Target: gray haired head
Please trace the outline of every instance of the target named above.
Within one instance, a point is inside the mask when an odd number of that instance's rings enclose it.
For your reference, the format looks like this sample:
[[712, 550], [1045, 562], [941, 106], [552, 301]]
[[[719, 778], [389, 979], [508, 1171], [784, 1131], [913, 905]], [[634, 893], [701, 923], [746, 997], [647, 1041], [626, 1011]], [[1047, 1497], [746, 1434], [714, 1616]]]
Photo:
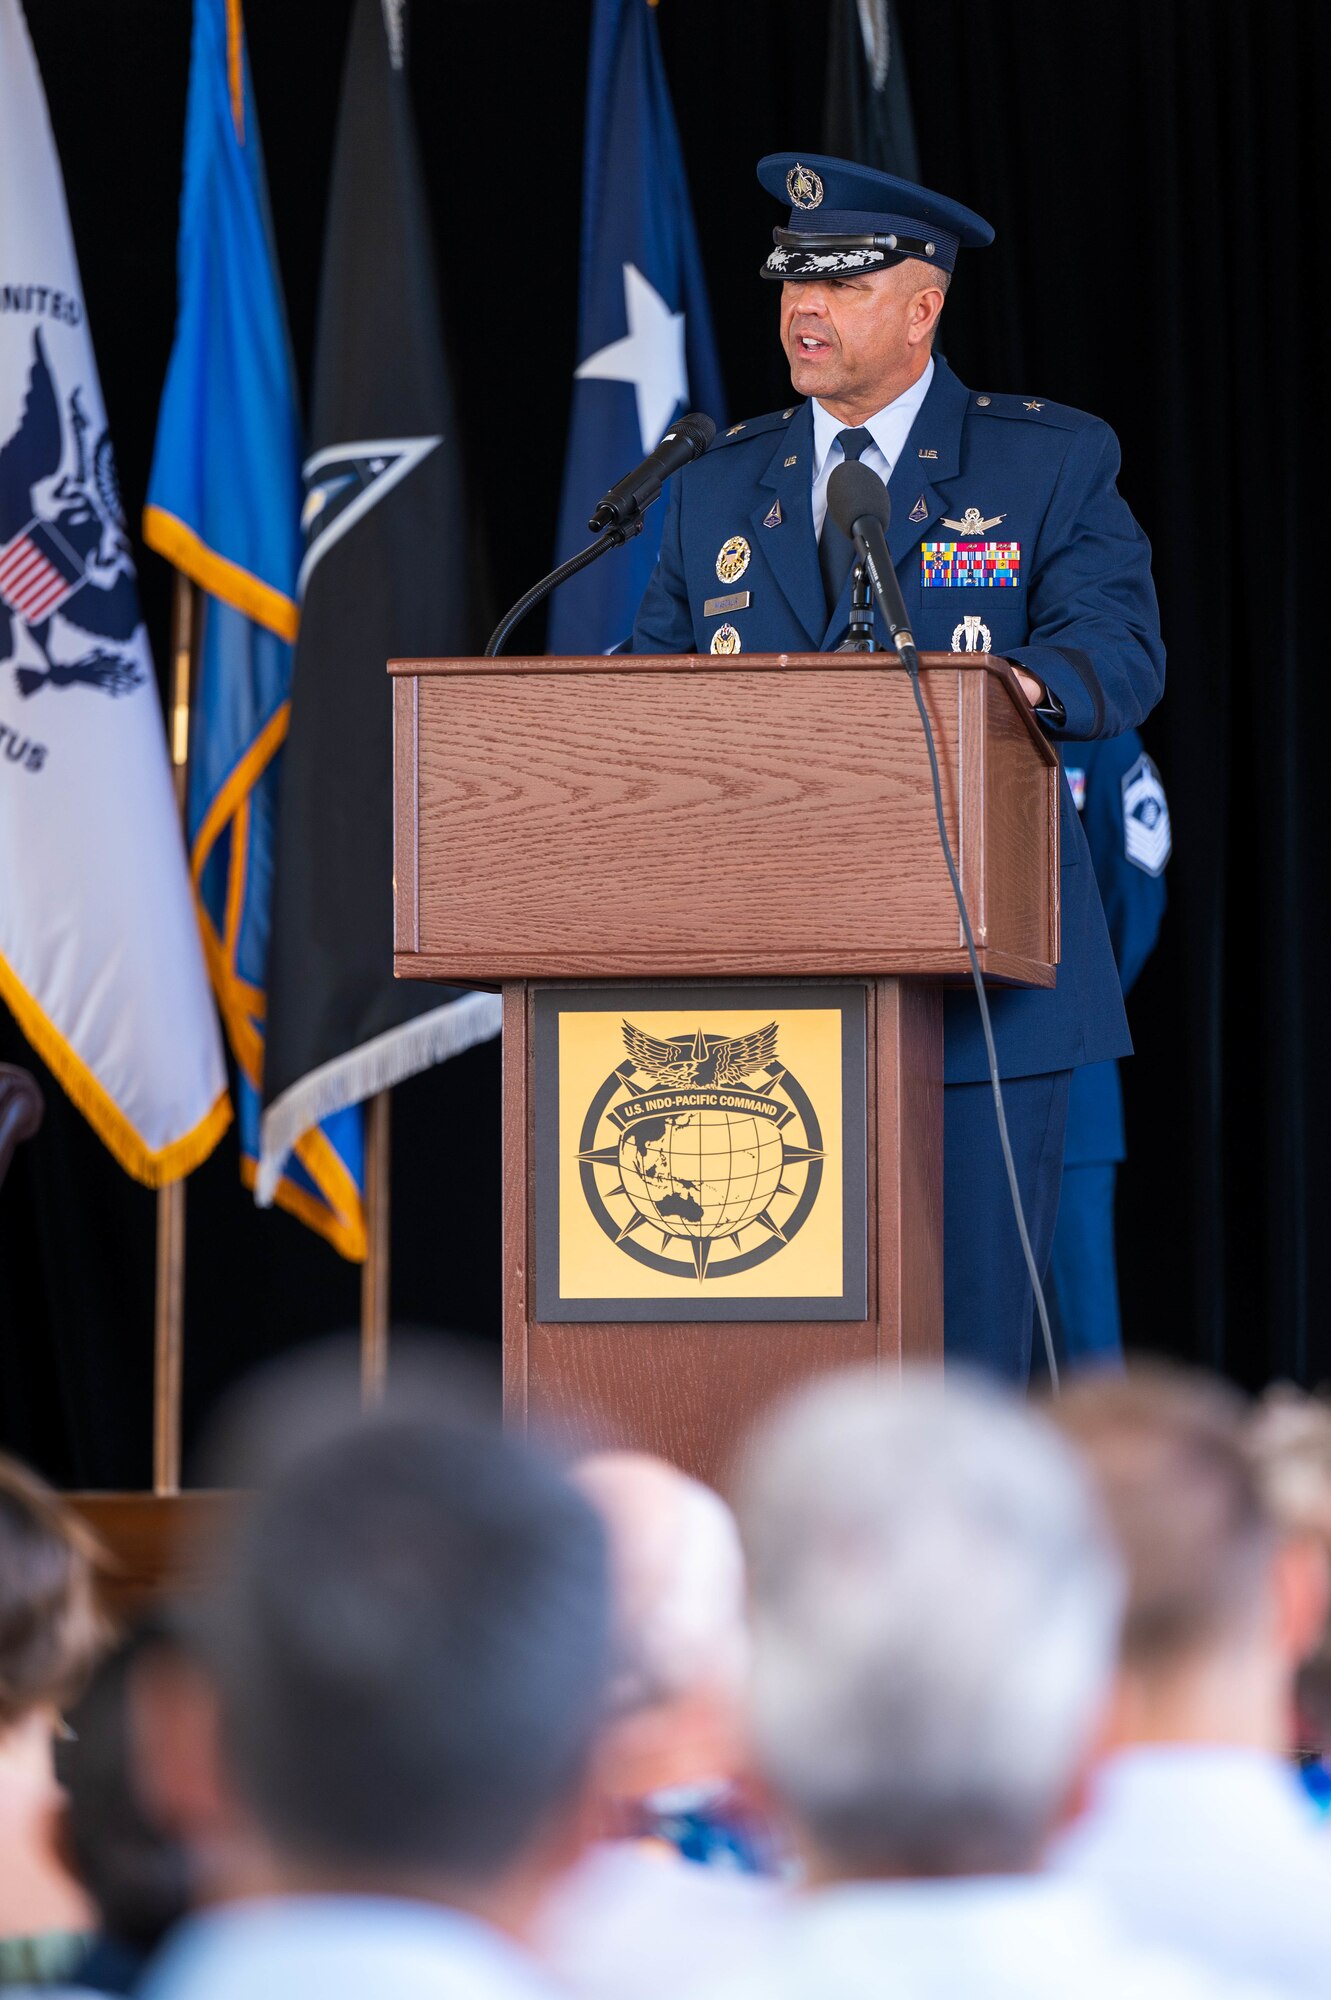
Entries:
[[821, 1860], [841, 1874], [957, 1875], [1032, 1867], [1075, 1784], [1111, 1680], [1122, 1599], [1121, 1571], [1086, 1478], [1069, 1448], [1041, 1418], [977, 1378], [908, 1373], [900, 1382], [858, 1372], [821, 1382], [785, 1407], [755, 1440], [741, 1502], [753, 1596], [755, 1734], [765, 1771], [805, 1829]]

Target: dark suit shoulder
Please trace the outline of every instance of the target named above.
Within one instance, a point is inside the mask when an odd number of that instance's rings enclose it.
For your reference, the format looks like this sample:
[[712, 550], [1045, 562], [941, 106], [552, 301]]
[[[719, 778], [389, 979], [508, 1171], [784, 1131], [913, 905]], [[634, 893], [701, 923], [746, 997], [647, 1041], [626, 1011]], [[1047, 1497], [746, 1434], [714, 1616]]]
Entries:
[[1039, 397], [1001, 394], [986, 392], [970, 392], [968, 409], [980, 418], [1002, 418], [1069, 431], [1078, 431], [1102, 427], [1102, 420], [1086, 412]]
[[751, 439], [766, 436], [785, 427], [796, 415], [801, 405], [797, 402], [780, 410], [742, 421], [717, 434], [709, 448], [708, 456], [721, 449], [741, 444]]

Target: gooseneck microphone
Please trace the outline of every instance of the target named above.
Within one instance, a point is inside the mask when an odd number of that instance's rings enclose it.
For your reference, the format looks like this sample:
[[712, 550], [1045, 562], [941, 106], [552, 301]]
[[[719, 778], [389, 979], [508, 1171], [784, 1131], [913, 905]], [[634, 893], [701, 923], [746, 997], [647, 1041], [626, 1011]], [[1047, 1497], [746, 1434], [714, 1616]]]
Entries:
[[1059, 1376], [1046, 1300], [1032, 1249], [1009, 1136], [989, 1007], [969, 913], [946, 824], [936, 744], [921, 686], [919, 657], [884, 534], [890, 519], [890, 500], [883, 482], [861, 462], [848, 460], [831, 472], [827, 489], [828, 512], [835, 525], [851, 540], [869, 578], [902, 663], [908, 674], [926, 742], [939, 840], [960, 919], [982, 1024], [1001, 1148], [1015, 1220], [1039, 1318], [1052, 1385], [1058, 1392]]
[[833, 470], [827, 486], [827, 509], [835, 525], [851, 541], [865, 567], [897, 650], [904, 658], [907, 647], [913, 655], [915, 647], [896, 574], [886, 544], [885, 532], [890, 520], [890, 499], [883, 481], [859, 461], [848, 460]]
[[589, 530], [598, 534], [607, 528], [626, 526], [658, 498], [666, 479], [703, 453], [711, 442], [717, 426], [705, 413], [693, 412], [678, 418], [652, 453], [604, 495], [588, 522]]
[[505, 614], [484, 648], [487, 657], [497, 656], [515, 626], [554, 589], [642, 532], [644, 511], [659, 495], [666, 478], [703, 453], [715, 435], [716, 423], [704, 413], [694, 412], [677, 419], [653, 452], [603, 497], [588, 525], [599, 538], [567, 559], [523, 595]]

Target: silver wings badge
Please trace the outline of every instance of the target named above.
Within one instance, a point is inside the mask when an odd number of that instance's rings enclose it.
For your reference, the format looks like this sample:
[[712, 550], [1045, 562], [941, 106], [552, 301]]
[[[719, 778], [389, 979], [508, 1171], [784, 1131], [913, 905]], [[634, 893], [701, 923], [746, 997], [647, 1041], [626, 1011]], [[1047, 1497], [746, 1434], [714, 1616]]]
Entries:
[[997, 516], [984, 518], [977, 507], [968, 507], [960, 520], [944, 518], [941, 525], [957, 531], [966, 536], [977, 536], [1000, 524], [1007, 517], [1001, 513]]

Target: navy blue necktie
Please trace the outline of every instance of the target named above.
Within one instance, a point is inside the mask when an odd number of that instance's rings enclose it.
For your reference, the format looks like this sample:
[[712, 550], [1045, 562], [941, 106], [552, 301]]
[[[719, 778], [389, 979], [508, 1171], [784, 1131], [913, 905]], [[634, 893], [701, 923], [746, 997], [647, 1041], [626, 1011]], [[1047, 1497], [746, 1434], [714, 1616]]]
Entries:
[[[839, 600], [853, 557], [853, 545], [828, 513], [825, 517], [819, 545], [819, 558], [825, 593], [828, 616], [832, 615]], [[841, 445], [846, 460], [858, 461], [874, 440], [868, 428], [846, 428], [839, 432], [835, 441]]]

